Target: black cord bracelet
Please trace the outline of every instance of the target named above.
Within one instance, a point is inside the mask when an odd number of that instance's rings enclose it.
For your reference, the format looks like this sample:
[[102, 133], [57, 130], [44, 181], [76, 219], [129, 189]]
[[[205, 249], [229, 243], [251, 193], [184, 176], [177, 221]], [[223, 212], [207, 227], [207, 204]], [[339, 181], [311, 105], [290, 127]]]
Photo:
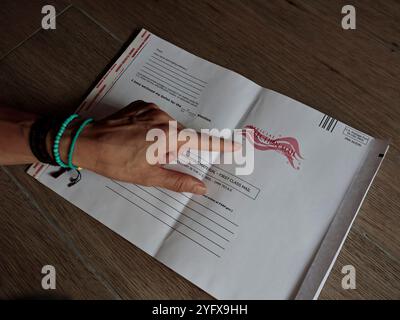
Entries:
[[[59, 166], [54, 159], [54, 153], [49, 153], [47, 149], [46, 139], [49, 133], [54, 139], [55, 132], [59, 129], [63, 122], [63, 120], [57, 118], [51, 117], [43, 117], [35, 121], [31, 127], [29, 135], [29, 142], [31, 150], [34, 155], [40, 162], [50, 164], [55, 166]], [[71, 168], [64, 168], [60, 167], [57, 171], [49, 173], [52, 177], [57, 178], [66, 172], [71, 170]], [[76, 170], [78, 176], [70, 178], [70, 183], [68, 183], [68, 187], [73, 186], [81, 180], [81, 174], [79, 170]]]
[[35, 121], [30, 130], [29, 138], [29, 142], [31, 150], [33, 154], [40, 162], [49, 164], [57, 166], [57, 164], [49, 153], [47, 149], [46, 138], [49, 133], [56, 125], [59, 121], [58, 119], [47, 117], [43, 117]]

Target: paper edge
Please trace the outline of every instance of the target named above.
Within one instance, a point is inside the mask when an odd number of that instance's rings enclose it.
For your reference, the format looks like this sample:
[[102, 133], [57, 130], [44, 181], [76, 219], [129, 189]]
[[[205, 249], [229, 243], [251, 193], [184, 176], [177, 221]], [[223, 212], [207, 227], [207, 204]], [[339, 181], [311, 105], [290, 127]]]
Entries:
[[[354, 179], [357, 180], [368, 177], [368, 184], [365, 188], [357, 209], [344, 212], [345, 210], [338, 211], [321, 244], [313, 261], [307, 271], [306, 275], [300, 286], [295, 297], [296, 300], [309, 299], [317, 299], [323, 287], [342, 247], [361, 206], [385, 156], [389, 147], [387, 142], [382, 140], [374, 139], [378, 144], [375, 148], [376, 149], [385, 147], [384, 156], [371, 167], [365, 166], [367, 168], [362, 169]], [[124, 52], [116, 59], [114, 64], [107, 70], [102, 78], [95, 85], [88, 95], [78, 107], [76, 112], [84, 110], [89, 112], [89, 109], [85, 110], [85, 105], [92, 103], [99, 97], [100, 84], [112, 84], [119, 75], [116, 73], [110, 76], [112, 69], [118, 65], [123, 65], [134, 47], [147, 33], [152, 34], [143, 27], [136, 37], [128, 46]], [[38, 162], [31, 165], [25, 172], [38, 180], [41, 174], [51, 165]], [[332, 236], [338, 233], [342, 234], [340, 243], [336, 238], [334, 243], [330, 243]], [[337, 224], [338, 218], [352, 218], [350, 223], [346, 223]], [[347, 195], [343, 200], [343, 202], [352, 200], [350, 204], [356, 204], [359, 198], [353, 200]], [[370, 149], [365, 163], [374, 158], [369, 156], [373, 149]], [[334, 254], [333, 258], [326, 259], [325, 254], [331, 256]], [[356, 186], [361, 184], [355, 184], [353, 179], [352, 190]], [[319, 282], [315, 277], [317, 274]], [[310, 108], [308, 105], [301, 104]], [[312, 108], [314, 110], [319, 110]]]
[[[344, 198], [310, 266], [307, 270], [306, 274], [295, 296], [294, 300], [317, 300], [326, 281], [333, 267], [365, 198], [376, 176], [389, 148], [389, 142], [384, 140], [374, 139], [364, 162], [362, 163], [359, 171], [354, 178], [348, 190], [348, 194]], [[384, 154], [380, 158], [379, 154]]]
[[[76, 110], [76, 114], [82, 111], [87, 112], [96, 105], [96, 100], [98, 101], [105, 92], [104, 87], [110, 87], [123, 71], [127, 64], [137, 57], [136, 55], [141, 47], [148, 39], [148, 38], [152, 33], [144, 28], [142, 28], [134, 39], [119, 56], [108, 70], [104, 74], [102, 78], [93, 86], [89, 93]], [[38, 162], [29, 166], [26, 172], [37, 180], [40, 176], [50, 165]], [[115, 67], [115, 72], [110, 72], [114, 69]], [[121, 68], [120, 72], [116, 71]]]

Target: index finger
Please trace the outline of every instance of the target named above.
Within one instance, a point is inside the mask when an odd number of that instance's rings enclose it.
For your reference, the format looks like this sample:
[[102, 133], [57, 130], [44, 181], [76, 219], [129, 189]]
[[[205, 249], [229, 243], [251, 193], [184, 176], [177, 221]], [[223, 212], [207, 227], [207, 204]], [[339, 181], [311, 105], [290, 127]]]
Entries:
[[180, 137], [182, 136], [186, 137], [186, 141], [179, 141], [178, 143], [180, 151], [182, 150], [190, 149], [210, 151], [223, 152], [234, 152], [242, 149], [242, 144], [229, 139], [226, 139], [204, 133], [199, 133], [192, 129], [184, 129], [179, 132]]

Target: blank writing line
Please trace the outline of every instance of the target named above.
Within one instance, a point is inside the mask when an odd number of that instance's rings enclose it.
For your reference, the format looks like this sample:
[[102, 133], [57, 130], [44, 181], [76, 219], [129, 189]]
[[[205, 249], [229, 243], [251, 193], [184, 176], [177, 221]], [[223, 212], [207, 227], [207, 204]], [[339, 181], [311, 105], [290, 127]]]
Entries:
[[144, 69], [148, 70], [161, 77], [166, 79], [171, 82], [195, 94], [200, 94], [201, 90], [201, 89], [196, 88], [178, 79], [180, 81], [198, 91], [193, 91], [190, 89], [184, 86], [177, 82], [170, 79], [171, 76], [167, 77], [166, 76], [161, 74], [146, 66], [143, 66]]
[[[177, 199], [173, 197], [159, 188], [155, 187], [158, 190], [176, 201], [180, 203], [189, 209], [201, 215], [207, 219], [219, 225], [219, 226], [232, 234], [234, 234], [232, 231], [219, 224], [205, 215], [198, 211], [186, 205]], [[212, 210], [206, 207], [205, 208], [215, 213], [222, 218], [236, 226], [239, 226], [228, 219], [219, 214]], [[188, 198], [188, 197], [183, 194], [181, 195], [183, 195]]]
[[161, 59], [158, 58], [154, 56], [154, 53], [151, 58], [152, 58], [159, 61], [172, 68], [180, 72], [185, 74], [186, 75], [199, 81], [205, 84], [206, 84], [208, 83], [204, 81], [195, 77], [194, 76], [183, 71], [179, 69], [174, 66], [169, 64]]
[[[229, 240], [216, 232], [205, 225], [201, 223], [189, 216], [185, 214], [180, 212], [175, 208], [166, 202], [157, 197], [149, 192], [143, 188], [142, 188], [137, 185], [135, 185], [136, 187], [140, 189], [144, 192], [155, 198], [161, 202], [168, 206], [180, 214], [181, 214], [186, 217], [200, 225], [216, 235], [228, 242], [229, 242]], [[121, 187], [131, 192], [131, 190], [130, 190], [119, 183], [113, 180], [112, 181]]]
[[144, 201], [148, 204], [166, 215], [172, 219], [186, 227], [212, 243], [224, 250], [225, 248], [216, 242], [212, 240], [186, 224], [180, 221], [161, 209], [145, 199], [134, 192], [119, 184], [114, 181], [114, 183], [115, 183], [123, 188], [132, 194]]
[[239, 225], [224, 217], [212, 209], [207, 207], [201, 203], [195, 200], [194, 200], [191, 198], [182, 193], [182, 195], [190, 200], [195, 203], [196, 203], [201, 206], [207, 209], [220, 216], [229, 222], [237, 227], [239, 227]]
[[158, 200], [171, 208], [180, 214], [186, 217], [200, 225], [208, 230], [218, 236], [224, 240], [228, 242], [230, 242], [229, 239], [226, 238], [215, 231], [211, 229], [205, 225], [198, 221], [194, 219], [188, 215], [179, 211], [175, 208], [166, 202], [159, 198], [149, 192], [138, 186], [135, 187], [137, 187]]
[[[190, 79], [185, 77], [182, 75], [175, 72], [160, 64], [155, 61], [147, 61], [146, 64], [158, 70], [163, 72], [176, 79], [178, 79], [182, 78], [189, 81], [194, 84], [202, 88], [204, 88], [206, 87], [202, 85], [197, 83]], [[173, 76], [166, 72], [165, 70], [166, 70], [178, 76], [180, 77], [178, 78]], [[151, 62], [152, 64], [149, 63]]]
[[220, 255], [219, 255], [203, 245], [185, 234], [177, 229], [171, 226], [164, 221], [159, 218], [132, 201], [127, 198], [113, 189], [108, 186], [105, 187], [107, 188], [116, 194], [123, 198], [129, 202], [142, 210], [169, 227], [180, 234], [189, 239], [203, 248], [209, 252], [220, 258]]
[[[163, 78], [176, 85], [177, 85], [182, 88], [194, 94], [199, 95], [200, 93], [201, 92], [196, 92], [168, 78], [145, 66], [142, 67], [148, 71], [149, 71], [157, 75], [158, 76]], [[145, 70], [142, 69], [141, 71], [144, 72], [146, 72]]]
[[171, 87], [195, 99], [198, 99], [198, 97], [196, 97], [176, 87], [172, 85], [166, 81], [158, 78], [152, 74], [149, 73], [144, 70], [139, 71], [148, 75], [146, 76], [149, 78], [151, 77], [161, 82], [163, 82], [167, 84]]

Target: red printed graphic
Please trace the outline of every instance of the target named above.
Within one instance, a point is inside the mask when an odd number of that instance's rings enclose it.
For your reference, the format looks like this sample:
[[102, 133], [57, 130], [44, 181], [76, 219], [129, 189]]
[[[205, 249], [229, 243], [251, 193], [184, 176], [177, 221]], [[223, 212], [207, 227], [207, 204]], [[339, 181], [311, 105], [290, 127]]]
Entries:
[[292, 137], [281, 137], [275, 138], [275, 137], [265, 133], [265, 131], [254, 126], [250, 125], [246, 125], [242, 131], [242, 135], [246, 137], [253, 145], [256, 150], [266, 151], [269, 150], [273, 150], [285, 156], [291, 166], [295, 169], [300, 169], [300, 159], [303, 159], [300, 154], [299, 145], [298, 141]]

